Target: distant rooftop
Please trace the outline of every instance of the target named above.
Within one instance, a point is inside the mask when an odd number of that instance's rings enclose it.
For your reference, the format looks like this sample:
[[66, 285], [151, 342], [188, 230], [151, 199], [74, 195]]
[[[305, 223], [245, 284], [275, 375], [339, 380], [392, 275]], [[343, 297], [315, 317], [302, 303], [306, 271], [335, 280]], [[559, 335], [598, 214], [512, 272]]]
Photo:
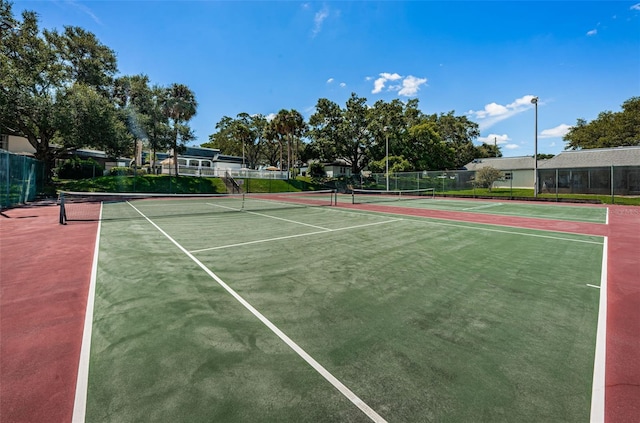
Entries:
[[501, 170], [534, 169], [534, 161], [532, 156], [522, 156], [520, 157], [509, 157], [487, 158], [476, 159], [466, 165], [465, 164], [465, 169], [473, 171], [486, 167], [492, 167]]
[[[548, 169], [565, 168], [601, 167], [620, 166], [640, 166], [640, 146], [575, 150], [568, 150], [562, 152], [550, 159], [546, 159], [538, 160], [538, 168]], [[532, 156], [522, 156], [520, 157], [482, 158], [473, 160], [465, 166], [466, 169], [474, 171], [489, 166], [501, 170], [534, 169], [534, 160]]]
[[630, 166], [640, 166], [640, 146], [633, 146], [629, 147], [604, 148], [596, 149], [570, 150], [562, 152], [553, 158], [543, 162], [539, 162], [539, 168], [567, 168], [590, 167]]

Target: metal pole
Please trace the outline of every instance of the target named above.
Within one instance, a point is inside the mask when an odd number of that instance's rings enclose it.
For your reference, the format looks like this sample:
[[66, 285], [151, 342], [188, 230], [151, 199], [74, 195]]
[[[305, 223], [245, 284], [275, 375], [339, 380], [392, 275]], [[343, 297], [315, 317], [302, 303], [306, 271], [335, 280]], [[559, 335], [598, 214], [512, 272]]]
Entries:
[[558, 195], [558, 183], [559, 171], [556, 167], [555, 174], [555, 186], [556, 202], [560, 201], [559, 200]]
[[614, 167], [615, 166], [611, 165], [611, 172], [610, 176], [611, 184], [611, 204], [615, 204], [614, 189]]
[[538, 97], [531, 98], [531, 102], [535, 105], [535, 123], [534, 146], [534, 198], [537, 198], [538, 190], [538, 173], [537, 164], [538, 136], [537, 132], [538, 122]]
[[386, 191], [389, 191], [389, 150], [388, 139], [388, 135], [387, 130], [389, 129], [385, 126], [384, 128], [386, 141]]

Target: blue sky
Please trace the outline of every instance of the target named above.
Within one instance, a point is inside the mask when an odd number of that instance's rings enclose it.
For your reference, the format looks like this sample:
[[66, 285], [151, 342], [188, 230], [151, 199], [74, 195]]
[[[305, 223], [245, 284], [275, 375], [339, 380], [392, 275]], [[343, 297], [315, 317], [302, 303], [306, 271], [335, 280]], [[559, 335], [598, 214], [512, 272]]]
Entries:
[[223, 116], [233, 117], [242, 112], [270, 115], [282, 109], [297, 109], [308, 119], [318, 99], [327, 98], [344, 107], [352, 91], [369, 102], [419, 98], [419, 108], [427, 114], [454, 111], [480, 124], [480, 142], [499, 143], [505, 156], [533, 155], [535, 114], [530, 98], [538, 95], [538, 152], [556, 154], [564, 149], [563, 134], [579, 117], [591, 121], [603, 110], [619, 111], [624, 100], [640, 95], [640, 2], [636, 1], [361, 1], [357, 2], [237, 1], [124, 1], [29, 0], [13, 2], [16, 16], [25, 9], [39, 13], [41, 28], [60, 29], [67, 25], [79, 26], [96, 34], [99, 40], [116, 52], [120, 75], [147, 74], [152, 83], [167, 86], [173, 82], [187, 85], [194, 91], [200, 107], [190, 123], [196, 134], [195, 146], [205, 142]]

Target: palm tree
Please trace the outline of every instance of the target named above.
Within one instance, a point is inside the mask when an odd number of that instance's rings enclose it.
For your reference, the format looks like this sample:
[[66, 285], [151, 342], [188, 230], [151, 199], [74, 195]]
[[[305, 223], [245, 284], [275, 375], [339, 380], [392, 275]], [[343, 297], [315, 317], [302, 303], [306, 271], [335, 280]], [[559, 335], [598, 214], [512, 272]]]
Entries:
[[182, 142], [180, 145], [181, 148], [184, 142], [194, 137], [186, 123], [196, 114], [197, 103], [194, 94], [186, 85], [173, 83], [167, 90], [164, 105], [164, 110], [166, 117], [170, 120], [173, 131], [172, 147], [173, 151], [176, 176], [178, 176], [178, 163], [177, 156], [180, 151], [178, 142], [179, 135]]
[[281, 138], [287, 140], [287, 169], [290, 173], [291, 164], [295, 169], [296, 152], [299, 147], [297, 141], [301, 137], [306, 133], [308, 127], [302, 115], [295, 109], [289, 110], [281, 109], [273, 120], [273, 124], [274, 128]]

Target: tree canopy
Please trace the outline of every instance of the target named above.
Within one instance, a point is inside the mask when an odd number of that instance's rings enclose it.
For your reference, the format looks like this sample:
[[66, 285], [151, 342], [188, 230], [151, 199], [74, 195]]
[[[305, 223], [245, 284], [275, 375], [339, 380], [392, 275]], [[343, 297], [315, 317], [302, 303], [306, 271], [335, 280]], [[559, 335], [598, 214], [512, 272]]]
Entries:
[[584, 149], [640, 145], [640, 97], [633, 97], [622, 104], [622, 111], [618, 112], [605, 111], [600, 113], [596, 119], [590, 122], [583, 119], [578, 119], [576, 123], [563, 138], [566, 143], [565, 149], [577, 150]]
[[134, 155], [138, 141], [145, 140], [152, 149], [165, 148], [171, 140], [176, 148], [179, 138], [182, 143], [194, 138], [186, 122], [195, 114], [197, 105], [194, 94], [185, 85], [173, 84], [169, 88], [149, 87], [149, 78], [144, 75], [116, 77], [117, 65], [115, 53], [100, 42], [94, 34], [78, 27], [66, 26], [63, 31], [40, 29], [37, 16], [33, 11], [24, 11], [20, 18], [14, 17], [11, 2], [0, 1], [0, 20], [2, 24], [0, 35], [0, 129], [3, 134], [25, 137], [35, 149], [35, 157], [52, 165], [55, 158], [72, 150], [85, 147], [101, 149], [111, 156]]

